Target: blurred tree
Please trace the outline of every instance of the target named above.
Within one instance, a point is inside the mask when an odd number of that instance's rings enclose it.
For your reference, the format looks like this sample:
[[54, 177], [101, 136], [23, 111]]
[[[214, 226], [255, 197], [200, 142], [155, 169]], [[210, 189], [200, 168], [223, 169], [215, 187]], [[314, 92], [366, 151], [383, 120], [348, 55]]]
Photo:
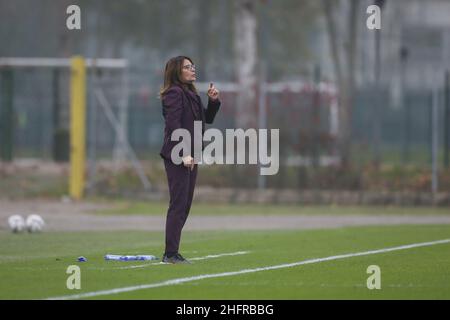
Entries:
[[[210, 23], [209, 23], [211, 12], [211, 0], [198, 0], [196, 6], [197, 4], [197, 15], [198, 13], [197, 22], [197, 53], [196, 51], [197, 59], [197, 63], [200, 67], [196, 71], [197, 75], [197, 79], [203, 80], [207, 77], [206, 68], [208, 59], [209, 45], [209, 31], [208, 33]], [[208, 32], [203, 32], [206, 30]]]
[[258, 54], [257, 47], [257, 20], [254, 0], [236, 0], [234, 3], [234, 40], [236, 79], [239, 87], [236, 112], [236, 123], [237, 127], [246, 129], [252, 127], [256, 127], [256, 82], [257, 80], [256, 73]]
[[357, 34], [358, 12], [360, 1], [358, 0], [333, 1], [329, 0], [322, 0], [324, 10], [326, 23], [330, 45], [331, 54], [334, 66], [336, 82], [339, 89], [339, 121], [338, 144], [342, 167], [349, 167], [351, 160], [351, 123], [355, 84], [356, 69], [355, 68], [357, 44]]
[[318, 22], [322, 12], [321, 6], [317, 4], [317, 1], [311, 1], [285, 0], [281, 1], [267, 0], [261, 0], [258, 7], [259, 11], [259, 22], [261, 34], [259, 43], [260, 51], [259, 55], [268, 63], [268, 72], [271, 81], [306, 78], [312, 69], [311, 67], [314, 62], [318, 62], [320, 53], [314, 51], [316, 43], [320, 41], [320, 31]]

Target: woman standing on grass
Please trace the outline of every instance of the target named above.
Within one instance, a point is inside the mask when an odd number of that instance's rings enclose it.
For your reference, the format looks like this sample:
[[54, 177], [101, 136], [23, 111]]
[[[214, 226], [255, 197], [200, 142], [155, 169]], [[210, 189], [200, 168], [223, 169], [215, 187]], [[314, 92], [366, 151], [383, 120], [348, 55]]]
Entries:
[[[184, 56], [178, 56], [169, 60], [165, 66], [164, 85], [160, 92], [162, 100], [162, 110], [165, 121], [164, 140], [160, 154], [163, 158], [169, 186], [170, 200], [166, 221], [165, 250], [162, 261], [166, 263], [190, 263], [178, 252], [182, 230], [190, 211], [196, 181], [198, 164], [194, 163], [193, 154], [194, 121], [202, 121], [202, 134], [206, 123], [212, 123], [220, 106], [219, 92], [211, 82], [208, 91], [208, 105], [205, 109], [193, 83], [196, 79], [195, 66], [191, 58]], [[179, 143], [171, 140], [172, 131], [183, 128], [190, 132], [191, 140], [191, 153], [183, 156], [181, 164], [177, 165], [172, 161], [171, 154], [173, 147]]]

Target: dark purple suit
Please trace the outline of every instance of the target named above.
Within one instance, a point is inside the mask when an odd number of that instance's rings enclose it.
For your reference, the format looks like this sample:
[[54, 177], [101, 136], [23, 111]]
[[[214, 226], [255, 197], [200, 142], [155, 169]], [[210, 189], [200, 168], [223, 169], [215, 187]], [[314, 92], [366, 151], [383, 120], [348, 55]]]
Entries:
[[220, 106], [220, 100], [213, 101], [209, 100], [207, 108], [205, 109], [199, 96], [193, 92], [183, 88], [177, 85], [173, 85], [164, 95], [162, 99], [163, 113], [165, 121], [164, 142], [160, 152], [161, 157], [164, 159], [165, 168], [168, 180], [170, 199], [166, 222], [166, 243], [165, 254], [173, 254], [178, 252], [181, 234], [182, 229], [189, 214], [193, 196], [196, 181], [198, 165], [195, 165], [192, 171], [187, 167], [182, 164], [176, 165], [171, 160], [171, 152], [173, 147], [179, 143], [179, 141], [171, 141], [171, 135], [174, 130], [180, 128], [186, 129], [190, 132], [191, 138], [191, 156], [194, 157], [193, 149], [194, 147], [194, 120], [202, 121], [202, 136], [205, 129], [205, 122], [209, 124], [212, 123]]

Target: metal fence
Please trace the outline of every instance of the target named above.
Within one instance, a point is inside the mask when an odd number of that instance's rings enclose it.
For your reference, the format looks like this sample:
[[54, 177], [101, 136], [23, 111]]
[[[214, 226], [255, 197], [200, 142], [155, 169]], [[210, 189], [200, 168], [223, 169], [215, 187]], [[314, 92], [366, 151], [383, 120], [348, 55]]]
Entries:
[[[439, 90], [438, 122], [433, 124], [431, 116], [431, 90], [405, 90], [403, 106], [391, 106], [388, 87], [377, 93], [371, 87], [358, 89], [354, 98], [352, 129], [354, 150], [354, 162], [361, 164], [370, 162], [373, 157], [375, 143], [375, 114], [379, 118], [381, 131], [378, 145], [383, 163], [411, 163], [426, 166], [431, 164], [431, 140], [433, 126], [437, 126], [440, 162], [443, 156], [445, 137], [445, 93], [443, 89]], [[300, 181], [302, 176], [296, 168], [312, 166], [311, 157], [319, 155], [319, 166], [333, 166], [337, 160], [336, 135], [338, 130], [336, 96], [325, 90], [320, 91], [310, 82], [296, 87], [295, 83], [265, 84], [266, 129], [280, 128], [280, 176], [268, 178], [268, 186], [301, 185], [289, 181], [290, 172], [297, 172], [295, 180]], [[67, 131], [69, 123], [69, 71], [46, 69], [14, 70], [14, 91], [13, 96], [14, 128], [13, 152], [15, 158], [37, 158], [51, 160], [55, 157], [55, 135], [60, 131]], [[148, 73], [144, 70], [136, 71], [128, 72], [128, 101], [126, 109], [125, 125], [128, 141], [140, 160], [157, 160], [163, 137], [164, 122], [161, 113], [161, 102], [158, 97], [159, 85], [156, 80], [158, 75]], [[112, 126], [95, 101], [92, 88], [97, 85], [103, 89], [116, 117], [120, 119], [120, 110], [123, 97], [123, 80], [117, 71], [104, 71], [96, 80], [90, 75], [88, 85], [87, 141], [88, 154], [91, 159], [93, 151], [96, 159], [112, 159], [117, 145], [117, 135]], [[222, 106], [213, 126], [223, 131], [228, 128], [235, 128], [236, 110], [236, 85], [231, 89], [221, 90]], [[255, 186], [258, 179], [256, 170], [250, 169], [251, 176], [249, 185]], [[259, 111], [257, 103], [248, 109], [257, 116]], [[204, 90], [201, 95], [204, 102], [208, 101]]]

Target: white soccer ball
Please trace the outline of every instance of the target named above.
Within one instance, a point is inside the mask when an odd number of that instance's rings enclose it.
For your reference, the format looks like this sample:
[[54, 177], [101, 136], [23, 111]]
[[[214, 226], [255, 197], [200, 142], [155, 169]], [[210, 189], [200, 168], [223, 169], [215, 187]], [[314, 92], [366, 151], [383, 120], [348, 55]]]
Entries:
[[28, 231], [33, 233], [42, 231], [43, 228], [45, 224], [44, 221], [41, 216], [34, 214], [30, 215], [29, 215], [26, 220], [26, 226]]
[[25, 229], [26, 225], [25, 221], [23, 217], [19, 215], [13, 215], [8, 218], [8, 222], [9, 226], [12, 231], [12, 232], [17, 233], [21, 232]]

